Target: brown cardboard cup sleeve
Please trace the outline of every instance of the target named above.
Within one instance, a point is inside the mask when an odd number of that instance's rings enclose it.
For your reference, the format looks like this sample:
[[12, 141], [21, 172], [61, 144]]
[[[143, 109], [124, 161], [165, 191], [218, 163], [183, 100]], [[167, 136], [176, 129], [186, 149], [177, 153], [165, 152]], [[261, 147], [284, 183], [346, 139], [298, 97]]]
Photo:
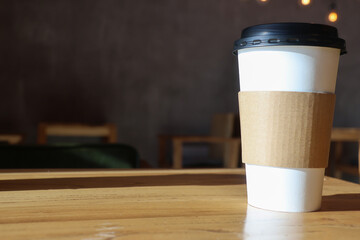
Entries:
[[331, 133], [335, 102], [335, 94], [329, 93], [293, 92], [260, 91], [258, 92], [239, 92], [239, 102], [242, 145], [242, 154], [243, 162], [250, 164], [291, 168], [326, 168], [328, 163]]

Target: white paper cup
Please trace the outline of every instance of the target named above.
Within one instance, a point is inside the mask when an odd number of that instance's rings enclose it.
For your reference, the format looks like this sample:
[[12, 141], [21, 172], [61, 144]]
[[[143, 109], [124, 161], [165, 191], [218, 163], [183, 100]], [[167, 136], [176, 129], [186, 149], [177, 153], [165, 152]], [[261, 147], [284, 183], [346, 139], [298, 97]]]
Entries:
[[[280, 42], [280, 45], [253, 47], [239, 49], [235, 49], [238, 56], [240, 87], [240, 91], [273, 91], [316, 92], [334, 93], [335, 89], [340, 52], [340, 48], [321, 46], [286, 45], [282, 46]], [[324, 172], [324, 168], [284, 168], [246, 164], [247, 192], [249, 205], [260, 208], [277, 211], [294, 212], [305, 212], [318, 210], [321, 206], [322, 191]], [[271, 35], [268, 39], [274, 39]], [[250, 41], [248, 37], [243, 39]]]
[[283, 91], [308, 92], [323, 92], [334, 93], [335, 89], [338, 67], [340, 53], [340, 49], [324, 47], [306, 46], [276, 46], [272, 47], [268, 47], [250, 48], [239, 51], [238, 57], [239, 69], [240, 91]]
[[259, 208], [277, 211], [292, 212], [302, 212], [315, 211], [321, 207], [322, 188], [323, 186], [324, 168], [283, 168], [246, 164], [246, 171], [247, 189], [248, 203], [253, 206]]

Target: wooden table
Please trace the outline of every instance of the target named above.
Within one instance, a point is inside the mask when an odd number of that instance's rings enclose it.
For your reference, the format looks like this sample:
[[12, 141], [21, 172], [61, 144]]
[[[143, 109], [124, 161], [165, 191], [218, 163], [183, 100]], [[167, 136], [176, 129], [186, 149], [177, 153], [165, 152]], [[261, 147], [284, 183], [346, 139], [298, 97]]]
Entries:
[[306, 213], [284, 213], [262, 210], [248, 206], [246, 202], [246, 190], [244, 169], [210, 169], [204, 170], [101, 171], [38, 171], [14, 173], [1, 171], [0, 176], [0, 239], [30, 239], [103, 240], [128, 239], [269, 239], [360, 239], [360, 185], [326, 177], [324, 183], [323, 203], [321, 211]]

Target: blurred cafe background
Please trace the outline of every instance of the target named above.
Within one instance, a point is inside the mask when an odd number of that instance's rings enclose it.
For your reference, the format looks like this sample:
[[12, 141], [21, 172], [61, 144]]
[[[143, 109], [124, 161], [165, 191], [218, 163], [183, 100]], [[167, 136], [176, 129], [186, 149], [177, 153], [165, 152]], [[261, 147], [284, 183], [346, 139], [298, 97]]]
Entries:
[[234, 41], [239, 38], [243, 29], [252, 25], [276, 22], [304, 22], [326, 24], [337, 27], [340, 37], [346, 40], [348, 53], [340, 58], [336, 94], [336, 106], [333, 126], [336, 132], [331, 145], [330, 162], [327, 174], [358, 183], [358, 154], [360, 134], [360, 30], [360, 0], [350, 0], [184, 0], [0, 0], [0, 168], [125, 168], [242, 167], [237, 95], [239, 89], [237, 59], [232, 53]]

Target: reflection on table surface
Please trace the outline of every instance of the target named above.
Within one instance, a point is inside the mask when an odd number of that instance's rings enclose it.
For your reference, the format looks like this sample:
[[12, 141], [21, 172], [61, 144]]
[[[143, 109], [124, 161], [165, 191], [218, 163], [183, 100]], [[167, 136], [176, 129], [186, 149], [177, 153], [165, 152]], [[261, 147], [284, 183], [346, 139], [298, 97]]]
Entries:
[[288, 239], [290, 234], [292, 240], [303, 239], [304, 224], [304, 214], [300, 213], [288, 213], [269, 211], [253, 207], [249, 205], [247, 207], [243, 235], [244, 239], [250, 240], [257, 239]]

